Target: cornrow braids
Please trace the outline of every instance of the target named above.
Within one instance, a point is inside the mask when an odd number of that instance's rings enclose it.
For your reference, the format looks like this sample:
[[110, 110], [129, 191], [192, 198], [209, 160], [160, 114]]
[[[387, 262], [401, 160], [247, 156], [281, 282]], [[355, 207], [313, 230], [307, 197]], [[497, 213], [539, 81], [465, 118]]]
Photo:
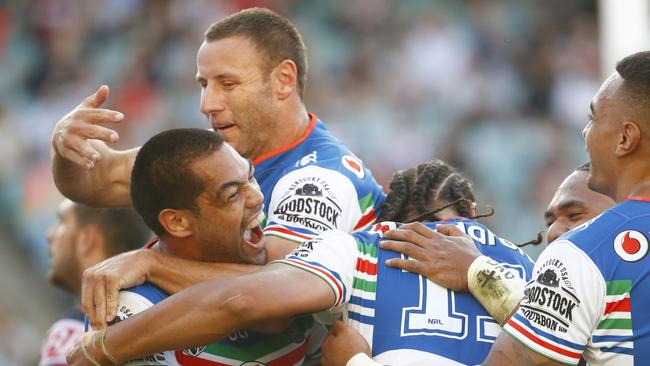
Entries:
[[[416, 167], [394, 173], [389, 193], [378, 221], [391, 221], [408, 222], [424, 220], [437, 220], [435, 214], [449, 207], [455, 208], [460, 216], [472, 218], [471, 208], [474, 201], [471, 182], [452, 167], [440, 160], [436, 160], [420, 164]], [[483, 217], [491, 215], [494, 211], [489, 213], [480, 216]]]

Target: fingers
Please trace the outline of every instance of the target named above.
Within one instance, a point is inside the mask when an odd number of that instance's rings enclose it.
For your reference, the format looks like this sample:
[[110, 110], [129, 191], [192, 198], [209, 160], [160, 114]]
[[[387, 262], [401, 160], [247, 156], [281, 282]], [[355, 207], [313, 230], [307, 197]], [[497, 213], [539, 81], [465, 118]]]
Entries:
[[382, 240], [379, 244], [382, 249], [386, 249], [401, 253], [409, 257], [420, 259], [422, 258], [422, 249], [421, 247], [410, 242], [404, 241]]
[[345, 325], [342, 321], [338, 320], [337, 319], [330, 329], [329, 332], [331, 335], [336, 336], [345, 328]]
[[80, 105], [85, 107], [96, 108], [102, 105], [108, 98], [109, 93], [109, 89], [107, 85], [101, 85], [95, 93], [85, 98]]
[[452, 224], [437, 224], [436, 226], [436, 230], [440, 233], [449, 236], [463, 236], [466, 234], [456, 226]]
[[98, 325], [95, 317], [94, 306], [93, 308], [94, 303], [93, 299], [94, 297], [93, 290], [93, 286], [90, 285], [89, 277], [91, 276], [90, 271], [92, 271], [92, 268], [90, 268], [84, 271], [82, 285], [82, 290], [81, 301], [83, 310], [86, 314], [89, 322], [92, 328], [94, 328]]
[[105, 281], [97, 281], [94, 287], [93, 300], [93, 304], [96, 323], [97, 323], [97, 327], [92, 327], [96, 330], [102, 329], [107, 326], [106, 321], [106, 308], [105, 295], [106, 291], [105, 286]]
[[96, 108], [77, 108], [71, 115], [72, 118], [82, 121], [88, 124], [109, 123], [113, 123], [122, 121], [124, 119], [124, 115], [120, 112], [108, 109]]
[[95, 164], [101, 157], [98, 151], [94, 149], [88, 141], [77, 136], [69, 136], [68, 138], [62, 139], [58, 152], [62, 157], [88, 169], [93, 168]]
[[400, 229], [405, 229], [412, 230], [426, 238], [434, 238], [436, 235], [436, 231], [428, 227], [422, 223], [420, 222], [414, 222], [412, 223], [411, 223], [400, 226]]
[[406, 270], [406, 271], [419, 274], [426, 275], [425, 270], [426, 270], [425, 266], [421, 262], [417, 260], [409, 259], [394, 258], [388, 260], [385, 262], [387, 266], [394, 268]]
[[[430, 230], [425, 227], [424, 229], [429, 230], [425, 235], [432, 235], [431, 237], [422, 235], [421, 233], [414, 230], [415, 226], [411, 226], [404, 228], [402, 227], [388, 231], [384, 234], [384, 238], [390, 239], [392, 240], [407, 241], [419, 246], [424, 247], [428, 246], [427, 242], [439, 235], [435, 232]], [[420, 231], [424, 232], [421, 228]]]
[[105, 319], [106, 323], [111, 322], [116, 316], [117, 309], [118, 303], [119, 292], [122, 287], [119, 285], [118, 280], [111, 277], [106, 278], [105, 297], [106, 304], [105, 313]]

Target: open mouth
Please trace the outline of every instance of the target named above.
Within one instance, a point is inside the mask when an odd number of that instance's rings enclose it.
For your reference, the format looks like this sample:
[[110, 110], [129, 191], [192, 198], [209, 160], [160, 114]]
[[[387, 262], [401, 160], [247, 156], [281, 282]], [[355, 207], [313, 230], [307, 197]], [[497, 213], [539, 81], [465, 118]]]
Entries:
[[235, 124], [229, 123], [227, 124], [223, 124], [215, 126], [215, 130], [218, 131], [226, 131], [235, 127]]
[[261, 210], [260, 213], [250, 222], [248, 226], [244, 232], [243, 238], [246, 243], [251, 246], [257, 249], [262, 249], [264, 246], [264, 236], [260, 225], [264, 221], [265, 215]]

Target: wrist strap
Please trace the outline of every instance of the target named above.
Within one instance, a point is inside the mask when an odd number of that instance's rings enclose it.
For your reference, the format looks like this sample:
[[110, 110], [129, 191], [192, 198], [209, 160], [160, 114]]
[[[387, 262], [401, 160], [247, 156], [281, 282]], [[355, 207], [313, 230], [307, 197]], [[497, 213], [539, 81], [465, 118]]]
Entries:
[[119, 363], [114, 356], [110, 353], [108, 351], [105, 345], [105, 337], [107, 329], [108, 328], [104, 328], [97, 333], [97, 335], [99, 339], [100, 348], [105, 357], [114, 365], [119, 365]]
[[519, 277], [515, 271], [507, 268], [500, 263], [486, 256], [480, 256], [471, 264], [468, 270], [468, 283], [469, 289], [472, 294], [483, 306], [492, 317], [502, 326], [510, 316], [517, 308], [524, 295], [525, 281]]
[[370, 358], [367, 354], [363, 353], [358, 353], [349, 360], [346, 364], [346, 366], [384, 366]]
[[92, 343], [94, 347], [94, 341], [93, 343], [94, 337], [94, 332], [88, 332], [84, 334], [83, 335], [81, 339], [81, 349], [84, 356], [91, 363], [95, 366], [102, 366], [92, 357], [87, 348], [88, 347], [89, 347]]

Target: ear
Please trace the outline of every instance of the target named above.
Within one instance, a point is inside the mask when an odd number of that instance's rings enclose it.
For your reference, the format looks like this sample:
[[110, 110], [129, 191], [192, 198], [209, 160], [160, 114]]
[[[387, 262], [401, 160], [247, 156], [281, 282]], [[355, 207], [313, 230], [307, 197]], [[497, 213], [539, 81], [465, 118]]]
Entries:
[[76, 241], [78, 257], [81, 258], [88, 257], [92, 255], [98, 250], [102, 249], [103, 245], [103, 237], [97, 226], [89, 224], [79, 230]]
[[194, 226], [195, 218], [192, 212], [188, 210], [165, 209], [160, 212], [158, 218], [159, 222], [169, 235], [180, 238], [184, 238], [192, 235]]
[[621, 130], [617, 144], [615, 152], [616, 156], [623, 157], [632, 153], [636, 150], [640, 143], [641, 139], [641, 130], [636, 122], [623, 122]]
[[297, 86], [297, 67], [293, 61], [285, 59], [277, 66], [275, 68], [272, 72], [276, 86], [276, 92], [280, 100], [285, 100], [295, 93]]

